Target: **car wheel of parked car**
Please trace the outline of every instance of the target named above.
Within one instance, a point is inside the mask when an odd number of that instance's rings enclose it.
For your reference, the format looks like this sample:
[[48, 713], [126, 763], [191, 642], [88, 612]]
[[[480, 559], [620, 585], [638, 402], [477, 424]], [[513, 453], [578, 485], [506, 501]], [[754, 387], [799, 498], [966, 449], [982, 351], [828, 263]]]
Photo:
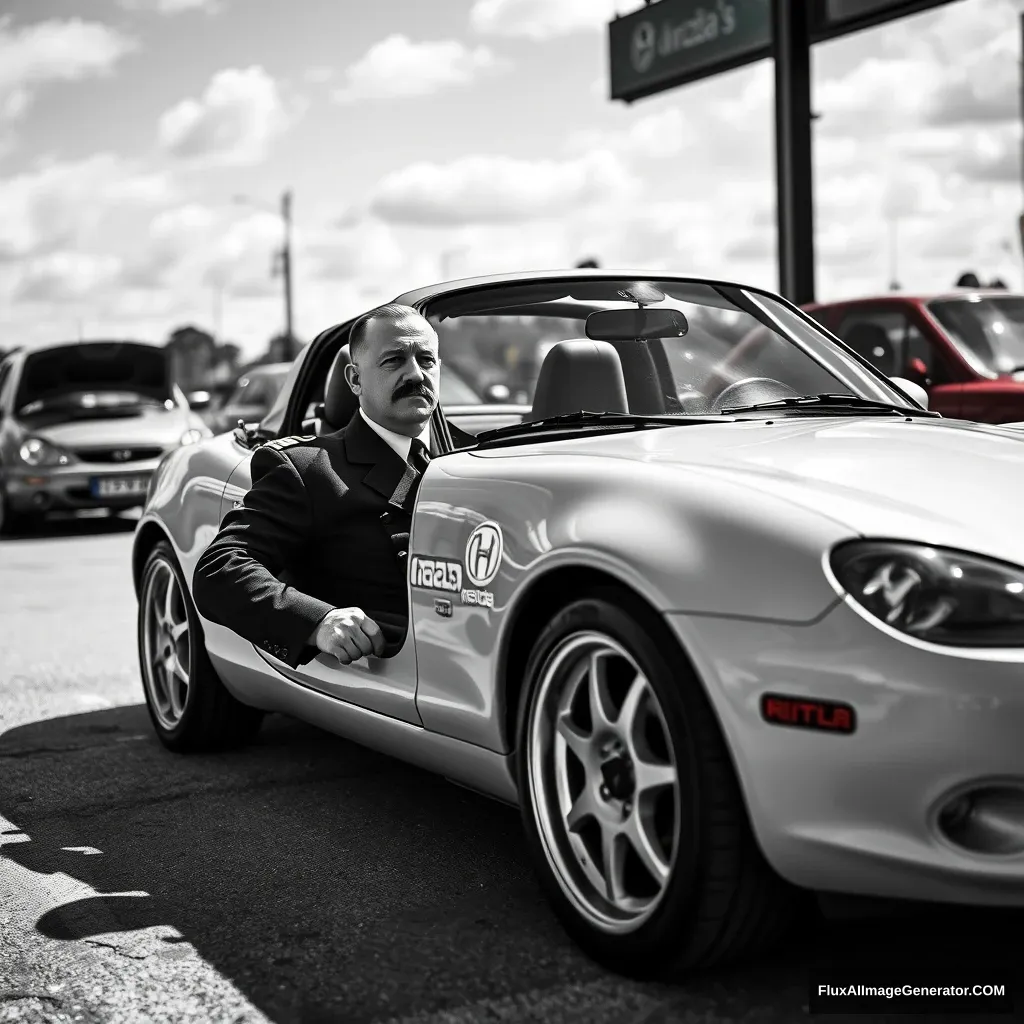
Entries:
[[138, 613], [138, 641], [140, 667], [147, 707], [158, 737], [165, 746], [177, 752], [219, 749], [245, 743], [257, 734], [264, 712], [241, 703], [226, 690], [207, 656], [201, 624], [190, 597], [185, 577], [169, 544], [162, 540], [152, 551], [144, 567]]
[[735, 960], [779, 938], [795, 924], [812, 898], [784, 881], [767, 865], [752, 832], [737, 779], [714, 712], [683, 652], [663, 624], [626, 595], [613, 590], [588, 595], [564, 608], [539, 636], [529, 660], [518, 734], [518, 786], [528, 841], [544, 887], [566, 930], [594, 959], [613, 970], [638, 978], [667, 978], [690, 969]]
[[6, 493], [0, 486], [0, 535], [5, 536], [14, 535], [27, 531], [31, 523], [30, 518], [21, 513], [17, 513], [11, 510]]

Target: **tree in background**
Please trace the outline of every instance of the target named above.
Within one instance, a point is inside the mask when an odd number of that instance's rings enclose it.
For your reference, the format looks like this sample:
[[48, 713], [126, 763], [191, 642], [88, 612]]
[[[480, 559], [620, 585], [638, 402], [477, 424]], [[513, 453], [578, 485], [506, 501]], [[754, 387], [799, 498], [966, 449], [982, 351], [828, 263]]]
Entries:
[[979, 278], [974, 272], [964, 272], [956, 282], [956, 287], [971, 288], [976, 288], [981, 287]]
[[233, 382], [238, 372], [238, 362], [241, 352], [239, 347], [231, 343], [218, 344], [211, 334], [192, 325], [186, 325], [172, 331], [165, 345], [170, 355], [172, 380], [185, 392], [210, 389], [227, 382]]
[[586, 258], [576, 263], [574, 268], [581, 269], [598, 269], [600, 266], [599, 262], [593, 258]]

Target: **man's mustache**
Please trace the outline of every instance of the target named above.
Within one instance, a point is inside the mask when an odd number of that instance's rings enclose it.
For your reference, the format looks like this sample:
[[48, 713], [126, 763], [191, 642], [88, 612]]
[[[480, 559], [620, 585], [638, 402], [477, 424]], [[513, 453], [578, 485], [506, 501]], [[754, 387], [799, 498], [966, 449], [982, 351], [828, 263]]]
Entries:
[[426, 382], [410, 381], [398, 386], [393, 393], [393, 400], [396, 401], [406, 397], [410, 397], [421, 396], [427, 399], [432, 399], [434, 396], [431, 388]]

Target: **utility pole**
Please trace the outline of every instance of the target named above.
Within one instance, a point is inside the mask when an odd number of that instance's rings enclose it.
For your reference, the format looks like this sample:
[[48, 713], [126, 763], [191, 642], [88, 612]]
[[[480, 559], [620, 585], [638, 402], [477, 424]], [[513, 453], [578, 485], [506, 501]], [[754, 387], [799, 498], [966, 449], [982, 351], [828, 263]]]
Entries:
[[774, 47], [776, 126], [776, 165], [780, 277], [779, 290], [792, 304], [803, 305], [815, 301], [815, 264], [812, 144], [810, 4], [788, 0], [771, 0]]
[[288, 359], [294, 359], [297, 354], [297, 347], [293, 329], [292, 253], [291, 241], [292, 227], [292, 193], [290, 189], [283, 193], [281, 200], [281, 213], [284, 226], [284, 238], [281, 254], [285, 304], [285, 330]]
[[223, 286], [216, 282], [212, 287], [212, 299], [213, 327], [214, 337], [215, 341], [220, 342], [222, 333], [222, 306]]
[[898, 217], [893, 213], [889, 219], [890, 265], [890, 279], [889, 290], [895, 292], [901, 290], [898, 281]]
[[[1020, 71], [1020, 94], [1022, 127], [1024, 124], [1024, 12], [1020, 17], [1020, 38], [1021, 50]], [[1024, 261], [1024, 205], [1018, 221], [1018, 237], [1021, 250], [1022, 261]], [[1021, 173], [1022, 191], [1022, 198], [1024, 198], [1024, 137], [1022, 137]]]

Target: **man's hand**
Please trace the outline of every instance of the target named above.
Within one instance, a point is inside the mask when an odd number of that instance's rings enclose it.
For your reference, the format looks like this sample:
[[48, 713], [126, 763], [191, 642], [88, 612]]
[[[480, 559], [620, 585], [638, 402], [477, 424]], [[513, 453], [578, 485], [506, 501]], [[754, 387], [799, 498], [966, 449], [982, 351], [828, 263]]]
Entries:
[[358, 607], [349, 607], [331, 610], [320, 623], [310, 640], [319, 650], [338, 659], [341, 664], [348, 665], [370, 655], [379, 657], [383, 654], [385, 643], [381, 628]]

